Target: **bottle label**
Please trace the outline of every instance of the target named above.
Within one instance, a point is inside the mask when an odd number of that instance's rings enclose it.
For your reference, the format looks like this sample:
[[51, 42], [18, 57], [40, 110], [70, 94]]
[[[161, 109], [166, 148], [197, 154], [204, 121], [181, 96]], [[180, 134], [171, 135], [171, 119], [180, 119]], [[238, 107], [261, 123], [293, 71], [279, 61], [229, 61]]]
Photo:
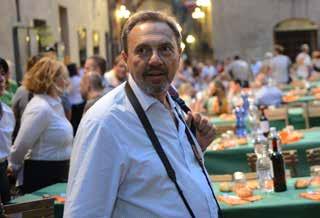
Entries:
[[269, 121], [260, 121], [260, 129], [261, 129], [263, 133], [269, 132]]

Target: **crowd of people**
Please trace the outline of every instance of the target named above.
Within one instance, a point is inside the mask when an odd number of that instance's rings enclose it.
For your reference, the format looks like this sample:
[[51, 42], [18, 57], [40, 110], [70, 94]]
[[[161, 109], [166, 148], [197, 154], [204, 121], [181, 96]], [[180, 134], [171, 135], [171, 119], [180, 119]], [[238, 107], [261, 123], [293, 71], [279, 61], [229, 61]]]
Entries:
[[212, 115], [219, 115], [227, 113], [232, 113], [232, 110], [241, 103], [241, 99], [240, 95], [244, 93], [248, 94], [255, 99], [255, 104], [259, 106], [273, 106], [278, 107], [282, 102], [283, 93], [282, 89], [285, 85], [299, 81], [314, 81], [319, 79], [320, 75], [320, 71], [319, 67], [320, 61], [320, 51], [314, 51], [311, 58], [308, 45], [304, 44], [301, 47], [301, 53], [297, 54], [296, 60], [292, 63], [289, 57], [284, 54], [284, 48], [280, 45], [275, 45], [273, 53], [267, 52], [262, 60], [253, 59], [249, 62], [243, 59], [239, 55], [235, 55], [233, 59], [229, 57], [222, 61], [218, 60], [213, 61], [207, 60], [204, 65], [203, 62], [186, 60], [182, 61], [173, 85], [178, 89], [180, 95], [191, 107], [195, 111]]
[[119, 85], [127, 79], [127, 68], [120, 56], [116, 58], [113, 68], [107, 73], [106, 68], [106, 60], [99, 56], [92, 56], [87, 59], [83, 68], [79, 70], [75, 63], [64, 64], [56, 60], [50, 49], [50, 54], [46, 53], [32, 57], [28, 60], [23, 80], [20, 86], [10, 78], [10, 65], [5, 59], [0, 58], [1, 79], [0, 84], [0, 137], [1, 141], [0, 154], [0, 189], [2, 202], [7, 203], [10, 199], [10, 193], [19, 194], [29, 193], [46, 186], [60, 182], [66, 182], [68, 177], [69, 163], [74, 135], [83, 115], [99, 98]]
[[[10, 66], [6, 60], [0, 58], [0, 186], [1, 198], [4, 203], [10, 201], [10, 186], [17, 186], [20, 194], [29, 193], [52, 184], [67, 181], [68, 177], [71, 154], [73, 154], [74, 164], [71, 168], [72, 181], [69, 185], [70, 203], [67, 207], [67, 215], [77, 214], [74, 202], [82, 204], [81, 199], [91, 191], [101, 197], [96, 200], [106, 200], [106, 191], [116, 199], [115, 192], [120, 185], [109, 181], [107, 189], [100, 193], [91, 186], [79, 193], [80, 188], [88, 185], [87, 177], [96, 177], [96, 184], [102, 185], [104, 177], [113, 176], [117, 177], [117, 182], [132, 182], [135, 186], [119, 190], [124, 200], [117, 205], [116, 212], [122, 214], [125, 207], [127, 212], [134, 211], [143, 203], [130, 198], [130, 193], [139, 197], [138, 192], [144, 192], [152, 197], [152, 190], [148, 191], [141, 181], [148, 181], [152, 183], [159, 179], [169, 187], [163, 177], [157, 175], [157, 167], [146, 168], [149, 164], [147, 156], [142, 156], [138, 151], [149, 152], [149, 156], [153, 155], [152, 146], [146, 145], [144, 131], [136, 117], [132, 117], [132, 110], [124, 99], [124, 86], [116, 90], [124, 81], [128, 82], [141, 101], [144, 109], [159, 133], [160, 143], [188, 144], [190, 139], [184, 135], [184, 123], [170, 98], [166, 98], [166, 92], [171, 81], [181, 97], [194, 112], [216, 115], [231, 113], [234, 107], [241, 104], [241, 93], [246, 91], [255, 96], [256, 105], [279, 106], [282, 100], [281, 86], [296, 80], [317, 80], [320, 76], [320, 52], [315, 50], [310, 58], [308, 45], [303, 45], [294, 63], [284, 54], [284, 47], [276, 45], [273, 53], [267, 52], [262, 60], [252, 60], [248, 63], [238, 55], [224, 60], [207, 60], [203, 63], [195, 60], [180, 60], [179, 41], [181, 37], [170, 20], [159, 13], [152, 13], [147, 15], [139, 14], [130, 19], [123, 37], [125, 41], [123, 53], [116, 58], [111, 69], [107, 72], [105, 59], [99, 56], [90, 56], [80, 70], [75, 63], [62, 64], [53, 56], [46, 53], [29, 58], [20, 88], [10, 77]], [[165, 149], [173, 163], [188, 184], [183, 185], [199, 193], [199, 199], [210, 199], [210, 189], [197, 187], [200, 183], [204, 188], [206, 182], [199, 170], [190, 159], [195, 151], [185, 148], [185, 160], [190, 169], [186, 170], [173, 156], [180, 155], [178, 147], [171, 150]], [[194, 116], [199, 132], [204, 134], [205, 139], [198, 139], [200, 146], [212, 138], [210, 125], [200, 117]], [[203, 206], [192, 200], [197, 212], [208, 215], [217, 211], [216, 206], [209, 205], [201, 212]], [[140, 142], [135, 149], [129, 155], [126, 150], [135, 141]], [[167, 74], [165, 83], [155, 87], [151, 85], [163, 80], [163, 72]], [[150, 204], [146, 211], [163, 213]], [[104, 148], [98, 145], [107, 142], [116, 146]], [[16, 184], [10, 184], [8, 176], [17, 178]], [[172, 200], [178, 196], [170, 192], [167, 197]], [[110, 175], [102, 174], [98, 169], [110, 171]], [[123, 133], [122, 137], [113, 135], [112, 131]], [[150, 179], [145, 178], [145, 170], [149, 170]], [[158, 99], [162, 104], [156, 105], [153, 99]], [[104, 161], [115, 166], [103, 166]], [[97, 169], [89, 172], [93, 163]], [[95, 150], [100, 151], [100, 156], [94, 155]], [[78, 176], [87, 178], [77, 182]], [[173, 134], [178, 129], [179, 138]], [[110, 156], [119, 156], [116, 161]], [[144, 94], [149, 94], [156, 98], [151, 98]], [[126, 155], [130, 156], [131, 166]], [[110, 122], [108, 126], [101, 121]], [[87, 117], [82, 119], [83, 115], [88, 113]], [[166, 206], [165, 201], [159, 206]], [[138, 167], [132, 170], [131, 165]], [[128, 172], [126, 179], [123, 173]], [[102, 211], [91, 214], [102, 214]], [[106, 150], [110, 153], [105, 157]], [[77, 133], [73, 147], [74, 136]], [[128, 202], [135, 202], [130, 206]], [[174, 212], [181, 215], [181, 211]], [[81, 166], [84, 170], [79, 172]], [[162, 122], [167, 122], [163, 127]]]

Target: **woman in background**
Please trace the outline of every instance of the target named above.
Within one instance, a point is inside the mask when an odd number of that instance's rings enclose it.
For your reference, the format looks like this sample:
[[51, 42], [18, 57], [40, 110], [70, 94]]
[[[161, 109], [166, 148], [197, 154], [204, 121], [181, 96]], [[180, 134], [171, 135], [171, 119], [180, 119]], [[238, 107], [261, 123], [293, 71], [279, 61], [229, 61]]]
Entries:
[[26, 75], [23, 81], [23, 85], [34, 95], [28, 104], [22, 116], [20, 129], [12, 147], [10, 158], [10, 165], [18, 177], [19, 185], [23, 185], [23, 193], [29, 193], [52, 184], [66, 181], [68, 173], [69, 163], [72, 148], [73, 132], [71, 125], [65, 116], [60, 97], [64, 93], [68, 78], [67, 68], [61, 63], [49, 58], [41, 58], [30, 70]]
[[208, 93], [208, 98], [205, 104], [205, 108], [208, 114], [215, 115], [220, 115], [226, 113], [228, 113], [228, 103], [224, 86], [220, 81], [216, 80], [214, 81], [213, 81], [209, 84]]
[[[11, 141], [11, 137], [13, 130], [15, 121], [14, 120], [14, 116], [9, 106], [4, 103], [0, 102], [0, 192], [1, 202], [5, 203], [10, 201], [10, 190], [9, 183], [7, 175], [7, 169], [8, 163], [7, 159], [9, 155], [10, 151]], [[4, 93], [6, 85], [6, 77], [8, 73], [8, 64], [4, 59], [0, 58], [0, 95], [1, 97]]]

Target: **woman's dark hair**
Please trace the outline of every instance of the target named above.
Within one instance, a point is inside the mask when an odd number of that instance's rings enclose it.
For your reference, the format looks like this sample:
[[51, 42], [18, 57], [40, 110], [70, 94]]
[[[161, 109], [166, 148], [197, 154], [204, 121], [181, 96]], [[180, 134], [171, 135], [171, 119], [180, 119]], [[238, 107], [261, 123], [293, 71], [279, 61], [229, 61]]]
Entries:
[[8, 64], [6, 60], [0, 57], [0, 68], [6, 73], [10, 72], [9, 71], [9, 67]]
[[70, 78], [74, 76], [78, 75], [78, 71], [77, 67], [75, 63], [70, 63], [72, 64], [68, 64], [67, 67], [69, 74], [69, 76]]

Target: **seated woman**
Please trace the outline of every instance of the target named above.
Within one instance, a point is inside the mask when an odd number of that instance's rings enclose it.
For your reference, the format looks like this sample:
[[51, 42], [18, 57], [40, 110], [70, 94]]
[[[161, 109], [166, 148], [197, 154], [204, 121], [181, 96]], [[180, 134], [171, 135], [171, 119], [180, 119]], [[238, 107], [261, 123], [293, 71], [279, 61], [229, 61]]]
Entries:
[[34, 96], [27, 105], [21, 119], [21, 125], [18, 133], [11, 150], [9, 161], [12, 169], [18, 177], [18, 181], [24, 193], [29, 193], [49, 185], [60, 182], [65, 182], [67, 179], [70, 157], [72, 148], [73, 132], [71, 125], [65, 116], [60, 97], [64, 92], [68, 76], [66, 67], [61, 63], [49, 58], [41, 58], [30, 70], [25, 76], [23, 83], [26, 89], [33, 93]]
[[220, 81], [216, 80], [217, 81], [213, 81], [209, 84], [208, 93], [208, 98], [206, 102], [205, 103], [205, 107], [208, 114], [220, 115], [224, 113], [228, 113], [228, 103], [224, 86]]
[[[0, 203], [5, 203], [10, 201], [9, 181], [7, 175], [7, 169], [8, 163], [7, 159], [9, 155], [10, 151], [11, 141], [11, 137], [13, 130], [15, 121], [14, 120], [14, 116], [9, 106], [4, 103], [0, 102], [0, 195], [1, 199]], [[6, 84], [6, 77], [8, 73], [8, 64], [4, 59], [0, 58], [0, 96], [4, 95]]]

